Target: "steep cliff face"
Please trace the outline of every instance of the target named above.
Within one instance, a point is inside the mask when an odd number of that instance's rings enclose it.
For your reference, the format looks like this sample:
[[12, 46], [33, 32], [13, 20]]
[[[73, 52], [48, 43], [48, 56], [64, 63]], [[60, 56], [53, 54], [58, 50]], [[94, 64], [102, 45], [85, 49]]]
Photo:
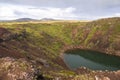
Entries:
[[[94, 27], [93, 35], [92, 36], [92, 32], [90, 32], [89, 33], [87, 37], [87, 41], [86, 42], [88, 43], [87, 46], [90, 47], [96, 48], [98, 50], [106, 52], [106, 53], [120, 56], [120, 46], [117, 45], [120, 43], [120, 36], [119, 38], [120, 32], [120, 23], [119, 25], [120, 21], [120, 18], [111, 18], [109, 19], [104, 19], [92, 22], [87, 24], [88, 26], [89, 28], [90, 26], [90, 31], [91, 31], [92, 31]], [[92, 38], [89, 38], [89, 36], [90, 34], [91, 35], [90, 37]]]
[[[84, 74], [82, 73], [80, 75], [73, 71], [69, 70], [61, 58], [60, 55], [64, 50], [74, 48], [87, 49], [99, 51], [109, 54], [120, 56], [120, 45], [119, 47], [120, 41], [120, 18], [112, 18], [108, 19], [104, 19], [90, 22], [72, 22], [74, 23], [68, 22], [64, 22], [44, 23], [23, 23], [25, 22], [17, 23], [1, 23], [0, 26], [1, 26], [0, 31], [0, 58], [1, 56], [3, 62], [5, 62], [4, 57], [10, 57], [14, 58], [13, 62], [13, 64], [17, 58], [18, 63], [20, 58], [23, 58], [29, 60], [31, 60], [42, 73], [45, 78], [50, 79], [62, 79], [60, 80], [69, 79], [73, 79], [81, 78], [88, 79], [89, 76], [91, 80], [94, 80], [95, 76], [95, 75], [99, 74], [97, 72], [95, 73], [93, 72], [94, 75], [91, 74], [92, 71], [90, 69], [89, 73]], [[7, 70], [5, 73], [7, 77]], [[6, 58], [9, 60], [11, 61], [11, 59]], [[85, 72], [82, 69], [81, 73], [82, 71]], [[20, 75], [23, 77], [21, 73]], [[12, 64], [12, 62], [9, 63]], [[101, 75], [103, 75], [102, 72]]]
[[76, 46], [81, 46], [88, 49], [95, 50], [103, 52], [114, 55], [120, 56], [120, 46], [118, 45], [120, 42], [120, 18], [111, 18], [107, 19], [103, 19], [91, 22], [88, 22], [84, 27], [80, 28], [79, 27], [78, 33], [75, 34], [79, 36], [76, 36], [75, 40]]

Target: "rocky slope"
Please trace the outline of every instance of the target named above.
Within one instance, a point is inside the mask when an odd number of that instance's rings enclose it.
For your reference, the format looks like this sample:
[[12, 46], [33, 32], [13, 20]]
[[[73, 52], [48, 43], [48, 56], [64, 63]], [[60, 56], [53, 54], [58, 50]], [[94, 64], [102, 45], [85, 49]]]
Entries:
[[4, 57], [6, 58], [1, 58], [0, 61], [0, 80], [34, 80], [41, 77], [42, 79], [42, 75], [39, 74], [39, 70], [37, 70], [33, 64], [31, 62], [21, 58], [22, 59], [16, 59], [8, 57]]
[[[120, 40], [120, 36], [119, 38], [120, 32], [120, 18], [110, 18], [108, 19], [103, 19], [95, 21], [89, 22], [63, 22], [43, 23], [28, 23], [30, 22], [25, 23], [23, 22], [19, 23], [15, 22], [7, 23], [0, 23], [0, 55], [1, 59], [0, 60], [0, 64], [4, 66], [2, 67], [1, 65], [0, 70], [0, 75], [2, 80], [7, 80], [10, 76], [12, 80], [18, 79], [29, 80], [35, 79], [39, 80], [44, 79], [66, 80], [77, 80], [75, 79], [82, 80], [94, 80], [100, 78], [102, 79], [100, 80], [119, 80], [120, 74], [119, 76], [119, 71], [113, 72], [106, 71], [108, 72], [100, 71], [94, 71], [87, 69], [82, 68], [76, 71], [73, 71], [67, 68], [66, 64], [65, 64], [60, 55], [66, 50], [68, 49], [72, 49], [76, 48], [93, 50], [103, 52], [112, 55], [120, 56], [120, 45], [119, 47]], [[23, 70], [21, 69], [25, 66], [23, 65], [21, 66], [20, 64], [24, 64], [28, 66], [26, 68], [27, 69]], [[35, 65], [36, 67], [35, 68], [31, 67], [31, 66]], [[7, 75], [12, 73], [12, 76]], [[6, 66], [7, 70], [3, 68]], [[18, 71], [21, 73], [16, 73], [16, 71]], [[40, 76], [41, 77], [37, 78], [39, 74]], [[38, 70], [38, 73], [36, 73], [36, 70]], [[4, 75], [8, 76], [6, 77], [2, 76]], [[18, 67], [13, 67], [16, 66]], [[23, 74], [25, 73], [26, 75]], [[18, 77], [13, 77], [16, 76]]]

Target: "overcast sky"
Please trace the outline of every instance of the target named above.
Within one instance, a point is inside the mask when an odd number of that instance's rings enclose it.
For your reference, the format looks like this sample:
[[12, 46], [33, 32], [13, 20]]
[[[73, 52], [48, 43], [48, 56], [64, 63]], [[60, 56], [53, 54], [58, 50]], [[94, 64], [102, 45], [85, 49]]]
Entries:
[[72, 20], [74, 19], [85, 20], [91, 20], [100, 18], [109, 17], [120, 17], [120, 0], [0, 0], [0, 20], [8, 20], [20, 18], [30, 18], [37, 19], [46, 18], [63, 19], [68, 19]]

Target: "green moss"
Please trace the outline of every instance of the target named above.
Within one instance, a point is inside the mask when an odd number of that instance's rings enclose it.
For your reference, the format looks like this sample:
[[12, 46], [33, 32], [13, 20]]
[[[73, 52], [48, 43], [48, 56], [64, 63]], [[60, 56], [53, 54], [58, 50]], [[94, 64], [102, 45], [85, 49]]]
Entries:
[[75, 75], [75, 72], [71, 71], [63, 70], [59, 72], [61, 73], [59, 74], [70, 76], [70, 75], [73, 76]]
[[87, 45], [90, 39], [92, 39], [93, 36], [97, 29], [97, 27], [93, 27], [95, 28], [92, 28], [85, 41], [84, 42], [85, 45]]
[[19, 65], [20, 67], [23, 71], [28, 69], [26, 68], [28, 67], [26, 63], [20, 63]]
[[86, 75], [79, 75], [75, 76], [73, 80], [80, 80], [78, 79], [85, 80], [94, 80], [94, 78], [90, 76]]

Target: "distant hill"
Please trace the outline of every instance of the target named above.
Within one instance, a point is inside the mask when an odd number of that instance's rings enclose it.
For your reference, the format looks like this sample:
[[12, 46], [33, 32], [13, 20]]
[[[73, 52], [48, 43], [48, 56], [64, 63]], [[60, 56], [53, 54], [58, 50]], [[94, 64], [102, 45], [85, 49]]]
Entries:
[[13, 21], [17, 21], [20, 22], [23, 21], [38, 21], [36, 19], [28, 18], [20, 18]]
[[20, 19], [10, 20], [0, 20], [0, 22], [15, 22], [13, 21], [18, 22], [25, 22], [28, 21], [26, 22], [31, 21], [52, 21], [56, 19], [48, 18], [44, 18], [37, 20], [38, 19], [26, 18], [18, 18]]
[[41, 21], [52, 21], [56, 19], [48, 18], [42, 18]]
[[17, 22], [21, 22], [32, 21], [39, 21], [37, 19], [27, 18], [18, 18], [20, 19], [10, 20], [0, 20], [0, 22], [15, 22], [13, 21]]
[[14, 20], [17, 21], [52, 21], [56, 19], [48, 18], [43, 18], [39, 20], [30, 18], [21, 18]]

